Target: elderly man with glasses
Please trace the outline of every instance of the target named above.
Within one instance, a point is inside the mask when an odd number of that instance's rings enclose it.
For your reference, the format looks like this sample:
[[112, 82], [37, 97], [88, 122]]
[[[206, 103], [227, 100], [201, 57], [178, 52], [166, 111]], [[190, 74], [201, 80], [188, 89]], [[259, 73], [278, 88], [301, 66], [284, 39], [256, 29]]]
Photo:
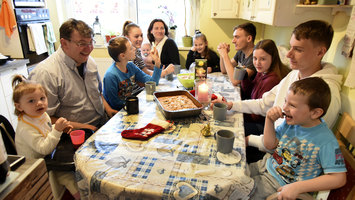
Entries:
[[74, 129], [87, 129], [96, 130], [107, 121], [106, 111], [109, 116], [114, 115], [113, 111], [103, 99], [102, 94], [102, 84], [100, 80], [96, 62], [89, 56], [93, 49], [94, 40], [93, 39], [93, 31], [84, 21], [70, 19], [61, 25], [60, 30], [60, 46], [57, 51], [44, 61], [40, 62], [30, 74], [29, 78], [43, 85], [46, 89], [48, 93], [48, 108], [47, 112], [51, 117], [53, 124], [59, 117], [63, 117], [70, 121]]

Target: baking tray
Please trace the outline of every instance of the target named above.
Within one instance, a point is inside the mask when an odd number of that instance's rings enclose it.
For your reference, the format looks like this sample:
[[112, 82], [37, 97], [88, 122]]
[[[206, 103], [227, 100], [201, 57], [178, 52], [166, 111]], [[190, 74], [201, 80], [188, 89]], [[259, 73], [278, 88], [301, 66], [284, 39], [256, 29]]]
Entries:
[[[188, 91], [184, 90], [176, 90], [176, 91], [156, 92], [154, 92], [154, 98], [161, 112], [162, 112], [166, 119], [174, 119], [178, 118], [195, 116], [200, 114], [202, 110], [203, 106], [200, 102], [193, 97]], [[158, 100], [159, 97], [172, 96], [176, 96], [179, 95], [185, 95], [190, 99], [194, 102], [193, 103], [199, 108], [187, 109], [175, 111], [169, 111], [164, 109]]]

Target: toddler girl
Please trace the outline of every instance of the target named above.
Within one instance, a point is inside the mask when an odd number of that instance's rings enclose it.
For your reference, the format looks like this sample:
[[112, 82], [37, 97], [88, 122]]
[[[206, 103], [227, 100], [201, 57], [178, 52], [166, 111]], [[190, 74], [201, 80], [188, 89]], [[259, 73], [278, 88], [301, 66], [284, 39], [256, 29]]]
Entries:
[[[18, 124], [16, 129], [15, 140], [16, 149], [19, 155], [23, 155], [28, 158], [36, 158], [34, 159], [42, 158], [51, 153], [55, 148], [59, 142], [62, 132], [66, 129], [69, 133], [72, 128], [69, 121], [64, 118], [59, 118], [52, 127], [50, 116], [46, 113], [48, 107], [47, 92], [40, 84], [27, 80], [22, 75], [15, 75], [12, 81], [13, 89], [14, 87], [13, 98], [15, 109], [15, 113], [18, 117]], [[55, 172], [55, 175], [59, 184], [64, 185], [72, 194], [75, 198], [79, 199], [80, 195], [78, 191], [77, 186], [74, 180], [74, 174], [71, 172]]]

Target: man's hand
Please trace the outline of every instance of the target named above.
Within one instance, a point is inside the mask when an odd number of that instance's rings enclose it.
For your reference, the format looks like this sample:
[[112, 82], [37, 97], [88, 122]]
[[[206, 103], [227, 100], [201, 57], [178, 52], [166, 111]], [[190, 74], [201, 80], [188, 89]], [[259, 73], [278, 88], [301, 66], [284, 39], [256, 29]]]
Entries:
[[95, 132], [97, 129], [98, 128], [92, 125], [86, 124], [85, 124], [81, 127], [79, 128], [82, 129], [90, 129]]
[[225, 43], [220, 43], [217, 48], [218, 53], [221, 55], [225, 55], [229, 53], [230, 49], [230, 45]]
[[107, 115], [111, 118], [118, 112], [117, 110], [110, 108], [109, 107], [106, 111]]
[[210, 104], [211, 109], [213, 109], [213, 105], [216, 103], [222, 103], [227, 105], [227, 109], [230, 110], [232, 108], [233, 104], [233, 102], [228, 102], [223, 98], [221, 99], [216, 99], [211, 101], [211, 106]]

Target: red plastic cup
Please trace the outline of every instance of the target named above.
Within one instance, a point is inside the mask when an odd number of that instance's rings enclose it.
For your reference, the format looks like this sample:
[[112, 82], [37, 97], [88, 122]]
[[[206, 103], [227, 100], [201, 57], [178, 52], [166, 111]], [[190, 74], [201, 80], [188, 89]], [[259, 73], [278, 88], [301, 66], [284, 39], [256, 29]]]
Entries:
[[81, 146], [80, 145], [84, 143], [85, 139], [85, 131], [83, 130], [75, 130], [71, 132], [70, 135], [72, 143], [75, 149], [77, 149]]

